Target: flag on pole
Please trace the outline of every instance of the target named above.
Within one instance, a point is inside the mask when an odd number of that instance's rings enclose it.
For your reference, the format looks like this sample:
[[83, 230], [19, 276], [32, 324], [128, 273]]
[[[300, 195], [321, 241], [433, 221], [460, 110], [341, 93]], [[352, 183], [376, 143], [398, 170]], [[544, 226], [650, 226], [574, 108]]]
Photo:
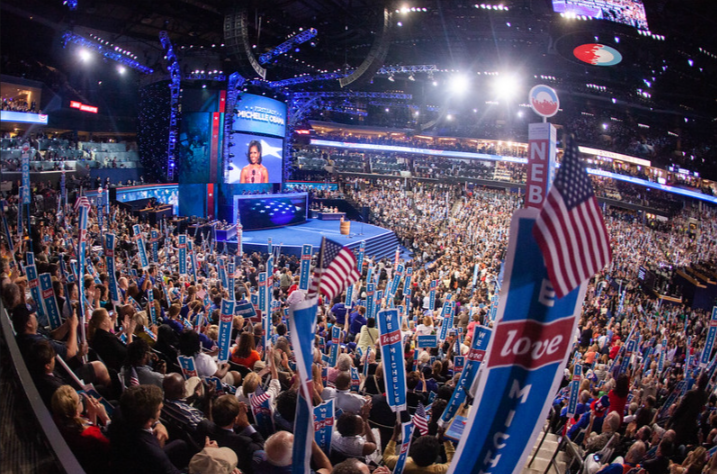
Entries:
[[309, 289], [308, 296], [316, 295], [320, 291], [328, 300], [332, 300], [343, 291], [345, 287], [355, 282], [360, 278], [360, 274], [357, 268], [357, 261], [352, 251], [348, 248], [329, 240], [323, 237], [319, 257]]
[[572, 138], [568, 140], [563, 161], [534, 226], [533, 233], [545, 260], [549, 277], [558, 298], [562, 298], [610, 263], [612, 256], [609, 238], [603, 217], [593, 191], [592, 185], [583, 165], [579, 160], [577, 143]]
[[426, 414], [424, 405], [419, 402], [418, 406], [412, 420], [415, 426], [419, 431], [420, 435], [423, 436], [427, 435], [429, 431], [428, 426], [428, 418]]

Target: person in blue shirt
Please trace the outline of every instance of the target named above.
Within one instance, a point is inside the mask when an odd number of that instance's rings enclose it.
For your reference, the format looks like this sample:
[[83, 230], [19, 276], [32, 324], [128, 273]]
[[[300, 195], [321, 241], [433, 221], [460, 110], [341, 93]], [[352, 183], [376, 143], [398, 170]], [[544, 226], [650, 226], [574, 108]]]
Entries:
[[367, 324], [367, 320], [365, 317], [366, 308], [360, 305], [355, 312], [350, 314], [349, 321], [350, 324], [349, 329], [349, 337], [353, 340], [358, 333], [360, 333], [361, 329], [363, 325]]
[[345, 325], [346, 315], [348, 310], [344, 304], [339, 297], [334, 299], [334, 304], [331, 309], [332, 314], [336, 317], [336, 324], [342, 327]]

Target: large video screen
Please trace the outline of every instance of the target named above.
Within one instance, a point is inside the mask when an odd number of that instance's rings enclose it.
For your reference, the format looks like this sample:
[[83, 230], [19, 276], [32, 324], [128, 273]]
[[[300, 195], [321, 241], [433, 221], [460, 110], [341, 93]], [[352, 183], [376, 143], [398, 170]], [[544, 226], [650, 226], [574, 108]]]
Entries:
[[306, 221], [308, 196], [305, 192], [295, 194], [252, 196], [234, 195], [234, 209], [235, 215], [240, 221], [244, 230], [252, 230], [273, 228], [299, 224]]
[[584, 16], [592, 18], [606, 20], [628, 25], [647, 30], [648, 26], [645, 9], [642, 0], [552, 0], [553, 6], [553, 10], [557, 13], [564, 13], [577, 16]]
[[282, 102], [262, 96], [250, 94], [243, 94], [235, 106], [236, 114], [233, 121], [232, 130], [242, 132], [263, 134], [284, 137], [286, 125], [286, 104]]
[[248, 184], [281, 183], [282, 177], [283, 145], [283, 139], [254, 135], [236, 133], [229, 137], [228, 155], [225, 160], [224, 167], [224, 182], [230, 184]]

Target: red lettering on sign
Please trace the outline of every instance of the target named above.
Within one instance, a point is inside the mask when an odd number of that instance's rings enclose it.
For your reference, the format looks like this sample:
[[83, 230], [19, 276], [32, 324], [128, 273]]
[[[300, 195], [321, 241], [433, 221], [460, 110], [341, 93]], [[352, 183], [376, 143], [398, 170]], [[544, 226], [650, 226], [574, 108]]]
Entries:
[[488, 368], [512, 365], [518, 365], [530, 370], [539, 368], [549, 364], [562, 361], [568, 349], [575, 319], [570, 316], [551, 323], [541, 323], [529, 320], [525, 320], [514, 322], [502, 322], [497, 326], [488, 364]]
[[43, 290], [42, 293], [42, 298], [45, 299], [54, 296], [52, 288], [48, 288], [50, 289]]
[[485, 354], [485, 350], [473, 349], [471, 349], [467, 355], [467, 359], [473, 361], [482, 362], [484, 358]]
[[396, 331], [386, 334], [381, 335], [380, 340], [380, 344], [383, 346], [392, 344], [400, 341], [401, 339], [401, 332], [397, 330]]

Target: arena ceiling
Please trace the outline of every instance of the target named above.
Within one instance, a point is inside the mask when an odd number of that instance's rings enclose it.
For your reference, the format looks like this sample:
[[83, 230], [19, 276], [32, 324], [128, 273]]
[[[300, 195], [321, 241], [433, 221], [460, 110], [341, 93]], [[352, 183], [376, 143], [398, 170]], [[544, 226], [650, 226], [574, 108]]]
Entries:
[[[179, 54], [184, 74], [202, 70], [231, 72], [242, 59], [225, 47], [225, 20], [237, 7], [246, 11], [248, 38], [255, 58], [272, 49], [303, 29], [315, 28], [318, 36], [265, 64], [267, 81], [275, 81], [338, 71], [346, 73], [361, 66], [381, 38], [384, 9], [391, 14], [388, 51], [383, 64], [391, 66], [430, 65], [439, 70], [432, 74], [396, 73], [390, 82], [388, 73], [354, 84], [354, 88], [411, 91], [426, 86], [437, 76], [460, 72], [472, 75], [478, 84], [489, 75], [513, 73], [535, 80], [551, 77], [555, 87], [605, 100], [617, 92], [644, 90], [650, 92], [650, 99], [636, 97], [644, 106], [711, 113], [717, 98], [717, 33], [715, 8], [712, 1], [644, 0], [650, 32], [666, 37], [664, 41], [644, 36], [635, 28], [606, 21], [567, 20], [554, 13], [549, 0], [487, 0], [489, 6], [506, 8], [480, 8], [479, 4], [463, 0], [403, 0], [395, 3], [379, 0], [264, 0], [258, 1], [194, 0], [77, 0], [77, 9], [71, 10], [60, 0], [7, 0], [1, 3], [3, 55], [18, 54], [42, 58], [47, 64], [71, 72], [74, 65], [61, 45], [61, 34], [69, 29], [83, 36], [93, 34], [136, 54], [138, 61], [163, 73], [165, 65], [159, 38], [160, 31], [167, 31]], [[619, 49], [624, 61], [613, 67], [597, 67], [578, 62], [571, 54], [575, 47], [592, 40]], [[299, 85], [304, 90], [318, 87], [339, 89], [338, 80]], [[589, 90], [588, 84], [606, 88]]]

